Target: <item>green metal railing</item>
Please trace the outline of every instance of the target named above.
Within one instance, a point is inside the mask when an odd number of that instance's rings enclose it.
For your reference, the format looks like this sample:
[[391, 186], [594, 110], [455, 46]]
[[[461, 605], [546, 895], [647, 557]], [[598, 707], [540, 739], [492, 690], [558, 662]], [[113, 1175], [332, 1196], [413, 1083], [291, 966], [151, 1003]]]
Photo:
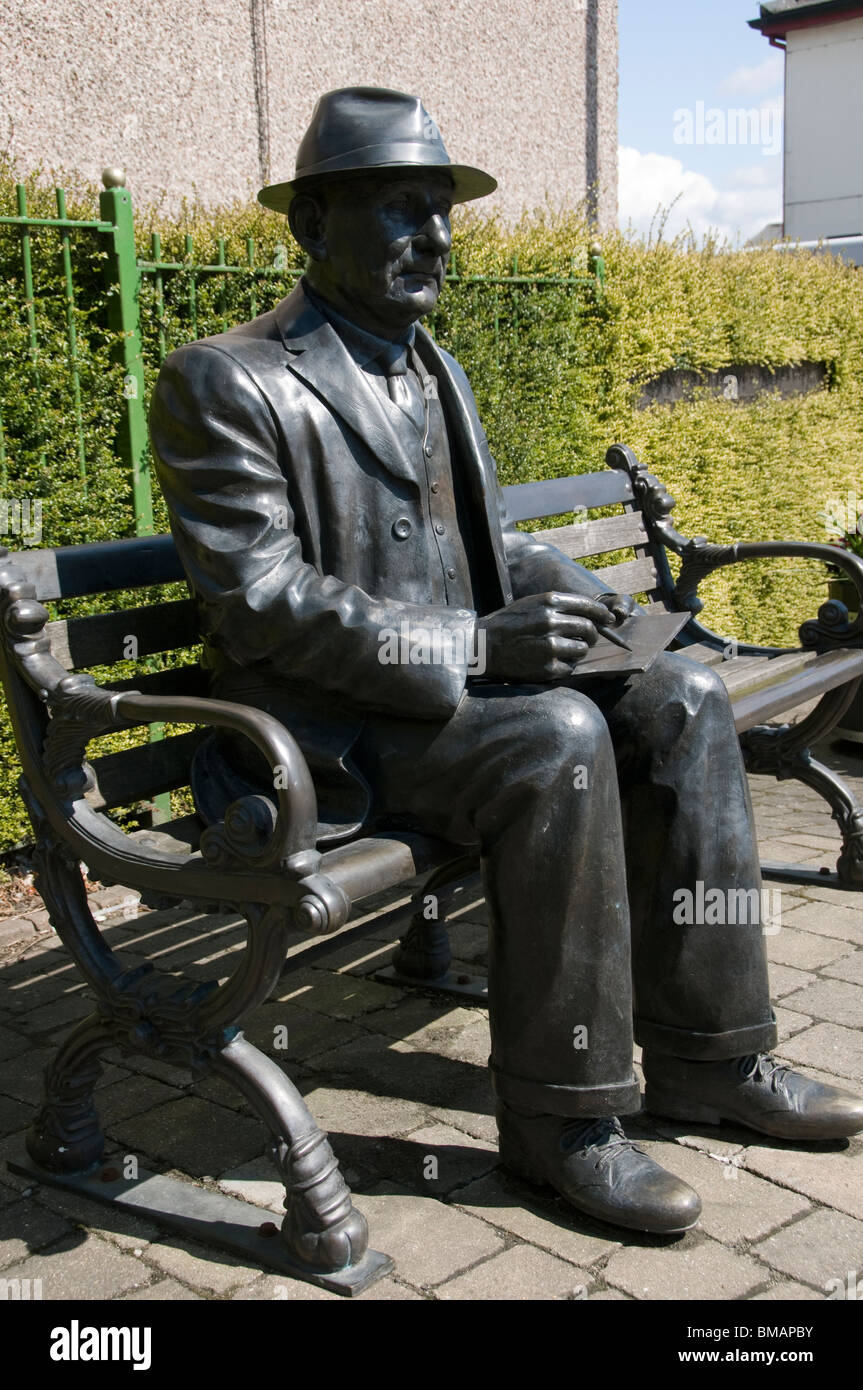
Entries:
[[[145, 378], [145, 363], [160, 364], [174, 347], [208, 333], [221, 331], [258, 313], [288, 289], [302, 271], [289, 263], [288, 247], [281, 243], [266, 251], [247, 237], [243, 263], [228, 262], [225, 237], [217, 238], [215, 260], [197, 260], [193, 237], [186, 235], [182, 260], [164, 258], [159, 235], [153, 232], [147, 257], [137, 256], [132, 202], [121, 170], [109, 169], [104, 172], [98, 219], [69, 218], [64, 189], [55, 189], [57, 216], [38, 216], [28, 210], [25, 185], [17, 184], [17, 215], [0, 216], [0, 227], [18, 232], [20, 244], [20, 294], [35, 412], [38, 458], [45, 465], [38, 420], [42, 390], [40, 367], [43, 350], [37, 329], [33, 237], [56, 232], [62, 284], [58, 314], [65, 321], [69, 406], [68, 425], [76, 438], [78, 470], [84, 495], [90, 487], [79, 360], [76, 273], [84, 256], [98, 255], [104, 260], [103, 282], [108, 289], [107, 326], [114, 339], [112, 353], [122, 369], [122, 405], [114, 451], [128, 469], [135, 535], [153, 533], [153, 505], [148, 448]], [[601, 297], [605, 273], [599, 246], [589, 248], [586, 274], [580, 273], [573, 256], [568, 276], [522, 274], [515, 256], [510, 273], [491, 276], [462, 274], [452, 256], [446, 283], [493, 293], [482, 305], [483, 320], [491, 334], [496, 364], [501, 365], [501, 307], [507, 304], [509, 327], [519, 333], [519, 294], [553, 286], [587, 290]], [[0, 381], [0, 485], [7, 487], [9, 441], [4, 427], [3, 387]], [[437, 312], [427, 326], [435, 333], [441, 313]], [[207, 298], [207, 312], [202, 311], [201, 298]], [[141, 306], [145, 297], [152, 312]], [[213, 300], [214, 277], [218, 287]]]

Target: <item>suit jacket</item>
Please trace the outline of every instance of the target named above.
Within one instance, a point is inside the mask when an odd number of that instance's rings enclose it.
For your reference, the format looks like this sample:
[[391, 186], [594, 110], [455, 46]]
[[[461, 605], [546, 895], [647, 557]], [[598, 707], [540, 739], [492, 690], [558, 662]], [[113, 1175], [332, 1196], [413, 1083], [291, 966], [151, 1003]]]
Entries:
[[[436, 553], [415, 467], [382, 397], [348, 352], [331, 323], [314, 307], [300, 283], [275, 309], [220, 335], [183, 346], [168, 357], [157, 380], [149, 415], [153, 451], [174, 538], [200, 612], [214, 694], [268, 709], [294, 733], [309, 761], [321, 801], [321, 839], [340, 839], [356, 833], [369, 817], [369, 790], [348, 756], [369, 709], [401, 719], [446, 720], [455, 711], [467, 685], [475, 619], [522, 596], [557, 587], [586, 594], [603, 590], [599, 580], [551, 546], [506, 524], [502, 491], [467, 379], [456, 361], [417, 325], [415, 351], [437, 381], [453, 461], [468, 498], [476, 572], [482, 577], [475, 611], [448, 607], [435, 592]], [[242, 789], [265, 791], [272, 775], [222, 736], [200, 751], [192, 786], [204, 819], [215, 819]], [[418, 635], [438, 632], [446, 660], [423, 665], [381, 663], [382, 633], [389, 630]]]

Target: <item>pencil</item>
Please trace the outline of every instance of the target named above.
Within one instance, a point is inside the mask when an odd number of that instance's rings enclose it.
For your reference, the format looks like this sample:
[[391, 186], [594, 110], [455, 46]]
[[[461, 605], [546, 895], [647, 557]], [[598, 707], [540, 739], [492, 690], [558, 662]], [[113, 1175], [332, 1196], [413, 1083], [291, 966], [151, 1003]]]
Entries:
[[598, 633], [613, 644], [628, 651], [632, 651], [632, 646], [625, 640], [612, 628], [602, 625], [595, 625]]

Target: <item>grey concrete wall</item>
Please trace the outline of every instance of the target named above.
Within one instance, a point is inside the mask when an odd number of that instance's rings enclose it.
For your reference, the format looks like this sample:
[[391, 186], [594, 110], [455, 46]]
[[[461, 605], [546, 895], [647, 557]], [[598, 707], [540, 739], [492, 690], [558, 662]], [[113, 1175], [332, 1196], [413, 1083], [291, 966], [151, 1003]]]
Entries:
[[500, 191], [486, 202], [510, 218], [545, 201], [572, 206], [586, 196], [588, 181], [597, 183], [599, 222], [612, 226], [616, 218], [617, 0], [520, 0], [451, 0], [434, 8], [419, 0], [218, 0], [168, 4], [163, 0], [18, 0], [6, 10], [0, 34], [0, 144], [23, 169], [73, 170], [96, 180], [106, 163], [125, 166], [134, 200], [173, 208], [192, 187], [210, 204], [253, 194], [268, 175], [275, 181], [292, 176], [296, 148], [319, 93], [345, 84], [385, 85], [420, 94], [441, 128], [452, 159], [485, 167], [499, 179]]

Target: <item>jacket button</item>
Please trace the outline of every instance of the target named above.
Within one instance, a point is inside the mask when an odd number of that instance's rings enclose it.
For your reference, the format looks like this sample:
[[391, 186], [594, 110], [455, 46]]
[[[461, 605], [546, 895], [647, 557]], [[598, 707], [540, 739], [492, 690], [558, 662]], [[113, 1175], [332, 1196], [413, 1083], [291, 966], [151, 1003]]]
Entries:
[[436, 523], [434, 529], [438, 535], [444, 535], [446, 532], [446, 526], [442, 523]]
[[405, 517], [401, 517], [396, 520], [392, 527], [392, 533], [398, 539], [406, 539], [411, 533], [412, 529], [412, 525], [409, 519]]

